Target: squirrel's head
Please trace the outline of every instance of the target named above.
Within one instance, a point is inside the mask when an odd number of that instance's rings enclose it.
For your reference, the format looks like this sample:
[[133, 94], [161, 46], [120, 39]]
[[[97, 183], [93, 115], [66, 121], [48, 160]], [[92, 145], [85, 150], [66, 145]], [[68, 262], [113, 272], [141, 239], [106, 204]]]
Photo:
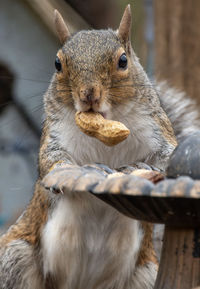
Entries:
[[125, 10], [119, 26], [118, 30], [114, 31], [110, 29], [106, 30], [95, 30], [81, 31], [73, 35], [71, 35], [63, 19], [59, 13], [55, 10], [55, 24], [58, 35], [63, 47], [58, 51], [55, 62], [56, 70], [56, 89], [59, 95], [59, 100], [69, 105], [73, 105], [76, 110], [83, 111], [91, 110], [102, 113], [106, 117], [110, 115], [109, 112], [116, 106], [127, 103], [134, 94], [134, 89], [132, 83], [132, 77], [134, 68], [131, 60], [133, 56], [130, 40], [131, 20], [131, 14], [130, 5], [128, 5]]

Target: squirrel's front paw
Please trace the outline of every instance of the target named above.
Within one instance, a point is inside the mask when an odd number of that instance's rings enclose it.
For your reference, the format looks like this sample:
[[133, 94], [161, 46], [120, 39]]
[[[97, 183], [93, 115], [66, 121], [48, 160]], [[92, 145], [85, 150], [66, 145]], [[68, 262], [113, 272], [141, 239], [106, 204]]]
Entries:
[[127, 166], [123, 166], [119, 168], [117, 168], [117, 171], [122, 172], [125, 174], [129, 174], [136, 170], [141, 170], [156, 171], [160, 172], [162, 171], [157, 168], [151, 165], [146, 164], [148, 163], [140, 162], [136, 162], [134, 163], [133, 163]]
[[81, 166], [62, 163], [55, 166], [43, 179], [41, 183], [45, 188], [55, 194], [71, 192], [77, 192], [90, 191], [91, 188], [105, 178], [105, 174], [107, 174], [106, 170], [95, 165]]
[[58, 163], [60, 164], [54, 166], [42, 181], [42, 185], [48, 190], [55, 194], [60, 194], [82, 192], [92, 192], [96, 189], [102, 191], [109, 192], [113, 193], [114, 192], [122, 191], [123, 184], [125, 189], [128, 182], [133, 181], [131, 176], [143, 178], [152, 182], [152, 183], [156, 183], [164, 178], [163, 174], [157, 171], [152, 170], [148, 169], [137, 169], [134, 167], [128, 167], [129, 169], [127, 172], [127, 167], [120, 170], [113, 170], [105, 165], [99, 164], [92, 164], [81, 166], [63, 163]]

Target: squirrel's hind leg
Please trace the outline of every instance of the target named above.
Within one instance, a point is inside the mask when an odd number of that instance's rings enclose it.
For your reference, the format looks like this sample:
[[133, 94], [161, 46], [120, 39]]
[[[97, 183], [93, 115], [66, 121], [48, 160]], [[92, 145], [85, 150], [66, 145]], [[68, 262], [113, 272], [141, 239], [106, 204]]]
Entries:
[[34, 255], [34, 251], [32, 247], [26, 242], [22, 240], [14, 240], [4, 246], [0, 248], [0, 289], [33, 289], [37, 288], [44, 289], [44, 287], [40, 273], [39, 266], [36, 261], [36, 257]]
[[157, 274], [157, 270], [158, 268], [157, 264], [156, 264], [152, 262], [149, 262], [141, 266], [137, 266], [136, 269], [134, 276], [133, 283], [133, 288], [136, 289], [153, 289], [154, 287]]

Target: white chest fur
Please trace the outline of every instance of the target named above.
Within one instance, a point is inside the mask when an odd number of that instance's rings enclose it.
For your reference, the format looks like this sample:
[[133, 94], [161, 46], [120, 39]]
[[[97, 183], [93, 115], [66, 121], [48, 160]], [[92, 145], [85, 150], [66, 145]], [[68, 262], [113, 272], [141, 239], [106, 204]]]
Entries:
[[84, 197], [80, 196], [62, 196], [44, 228], [42, 239], [44, 259], [44, 272], [53, 274], [59, 282], [57, 289], [85, 289], [126, 288], [126, 289], [133, 288], [131, 280], [133, 276], [135, 268], [135, 264], [141, 243], [142, 236], [143, 234], [138, 222], [125, 217], [120, 214], [116, 211], [94, 197], [86, 193]]
[[[57, 285], [57, 289], [103, 289], [107, 288], [112, 289], [148, 289], [153, 288], [153, 283], [156, 273], [155, 265], [150, 266], [150, 270], [137, 268], [138, 273], [134, 275], [135, 269], [135, 264], [140, 247], [143, 233], [139, 223], [122, 215], [115, 210], [89, 194], [72, 196], [69, 191], [69, 194], [61, 196], [43, 231], [42, 241], [44, 258], [44, 272], [52, 274], [59, 281]], [[131, 107], [123, 114], [128, 117], [123, 118], [123, 123], [132, 131], [127, 140], [113, 147], [107, 147], [99, 141], [83, 134], [76, 125], [74, 119], [74, 111], [63, 110], [60, 114], [60, 122], [57, 121], [51, 129], [59, 143], [59, 146], [65, 149], [70, 154], [77, 164], [82, 165], [89, 163], [102, 163], [114, 168], [133, 163], [137, 161], [143, 161], [146, 157], [154, 152], [158, 149], [158, 145], [153, 125], [149, 118], [148, 113], [144, 110], [142, 115], [140, 107], [140, 114], [135, 113], [131, 113]], [[118, 116], [113, 115], [113, 119], [122, 121]]]
[[130, 130], [130, 134], [126, 140], [119, 144], [113, 147], [108, 147], [96, 139], [88, 136], [81, 132], [79, 128], [76, 126], [74, 118], [74, 112], [63, 110], [62, 115], [62, 121], [55, 124], [53, 128], [60, 145], [66, 149], [76, 162], [77, 164], [82, 165], [89, 163], [102, 163], [107, 165], [112, 168], [118, 168], [124, 165], [132, 164], [138, 161], [145, 161], [146, 157], [156, 152], [159, 148], [158, 138], [157, 137], [154, 130], [154, 122], [150, 121], [149, 116], [145, 110], [142, 115], [142, 108], [139, 113], [136, 112], [132, 113], [131, 111], [127, 112], [127, 117], [122, 119], [118, 116], [113, 116], [113, 118], [124, 123]]

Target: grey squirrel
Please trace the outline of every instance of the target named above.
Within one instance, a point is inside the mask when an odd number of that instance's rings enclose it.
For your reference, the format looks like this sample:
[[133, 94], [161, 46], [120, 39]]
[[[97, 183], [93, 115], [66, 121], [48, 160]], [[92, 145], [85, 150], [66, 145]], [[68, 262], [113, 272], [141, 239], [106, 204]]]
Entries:
[[[36, 184], [33, 198], [22, 215], [17, 221], [0, 240], [0, 289], [31, 289], [36, 288], [79, 289], [103, 289], [107, 288], [118, 289], [153, 289], [158, 266], [152, 243], [152, 225], [127, 218], [99, 200], [87, 193], [73, 195], [69, 192], [57, 195], [45, 189], [41, 183], [43, 178], [56, 163], [73, 164], [83, 165], [96, 162], [105, 164], [112, 168], [143, 162], [165, 170], [169, 158], [179, 140], [194, 130], [198, 125], [197, 114], [191, 107], [189, 100], [185, 100], [184, 96], [169, 88], [164, 84], [152, 85], [132, 49], [130, 40], [131, 12], [129, 4], [126, 8], [117, 31], [109, 30], [99, 30], [81, 31], [75, 34], [71, 35], [60, 14], [55, 10], [55, 26], [60, 40], [63, 46], [58, 52], [56, 58], [56, 71], [53, 76], [49, 87], [44, 97], [45, 117], [39, 157], [39, 178]], [[82, 111], [92, 110], [101, 113], [105, 118], [121, 121], [130, 129], [131, 133], [126, 140], [114, 147], [107, 147], [95, 139], [83, 134], [75, 124], [74, 115], [77, 110]]]

